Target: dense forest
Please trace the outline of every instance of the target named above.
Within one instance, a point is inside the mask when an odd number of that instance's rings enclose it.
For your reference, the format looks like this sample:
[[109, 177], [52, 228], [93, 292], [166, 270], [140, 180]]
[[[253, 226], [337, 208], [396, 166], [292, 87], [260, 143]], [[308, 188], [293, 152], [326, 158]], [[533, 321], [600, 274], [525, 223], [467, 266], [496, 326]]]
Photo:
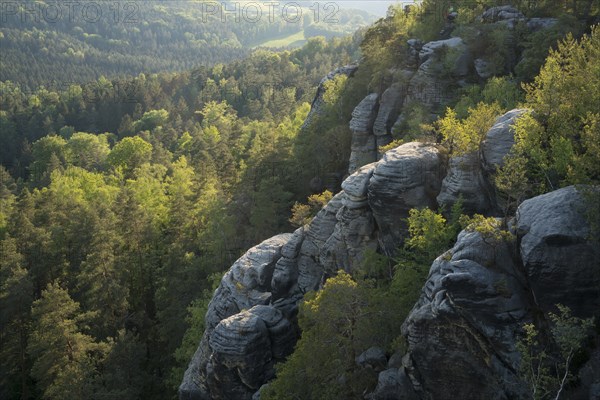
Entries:
[[[310, 194], [308, 182], [326, 171], [344, 170], [350, 131], [338, 128], [338, 121], [349, 118], [350, 105], [340, 108], [332, 97], [330, 110], [321, 117], [326, 123], [301, 131], [319, 80], [338, 65], [356, 59], [359, 37], [340, 39], [312, 38], [303, 48], [289, 52], [257, 51], [243, 60], [182, 73], [166, 73], [116, 80], [101, 79], [84, 85], [75, 84], [62, 92], [42, 88], [29, 95], [13, 82], [0, 83], [2, 145], [0, 234], [2, 238], [2, 356], [8, 368], [2, 368], [2, 398], [164, 398], [172, 396], [202, 330], [201, 317], [206, 299], [219, 275], [252, 244], [280, 231], [292, 229], [288, 221], [292, 204]], [[359, 87], [352, 89], [357, 97], [364, 94]]]
[[[238, 60], [241, 50], [296, 29], [285, 24], [194, 24], [194, 8], [150, 2], [142, 7], [156, 19], [137, 24], [59, 22], [3, 20], [0, 31], [0, 256], [0, 397], [4, 399], [175, 399], [177, 386], [202, 334], [207, 305], [222, 274], [246, 249], [270, 236], [305, 224], [328, 199], [348, 167], [351, 135], [348, 125], [354, 106], [369, 93], [379, 89], [409, 57], [408, 39], [434, 40], [445, 28], [449, 1], [427, 0], [410, 10], [398, 6], [364, 32], [344, 37], [312, 38], [300, 49], [281, 51], [256, 49]], [[528, 16], [558, 17], [557, 25], [542, 33], [519, 31], [520, 61], [514, 70], [504, 70], [510, 55], [504, 29], [480, 27], [477, 17], [493, 0], [457, 7], [459, 17], [454, 29], [466, 37], [473, 52], [493, 58], [493, 78], [467, 82], [434, 116], [415, 103], [406, 121], [395, 129], [393, 146], [409, 140], [437, 141], [452, 154], [468, 151], [499, 114], [520, 104], [536, 111], [518, 126], [516, 153], [497, 178], [512, 211], [520, 200], [564, 185], [600, 182], [599, 44], [598, 1], [516, 1]], [[289, 361], [278, 367], [278, 377], [264, 394], [264, 399], [359, 398], [376, 383], [376, 377], [357, 370], [352, 354], [373, 344], [392, 350], [404, 346], [398, 335], [399, 327], [419, 293], [432, 260], [452, 245], [460, 228], [485, 230], [496, 223], [479, 216], [462, 216], [460, 204], [451, 210], [412, 210], [408, 223], [411, 236], [393, 260], [373, 251], [355, 277], [343, 273], [329, 280], [321, 292], [308, 294], [298, 316], [303, 335]], [[352, 77], [329, 80], [322, 113], [304, 124], [319, 81], [331, 70], [360, 60], [360, 67]], [[343, 325], [346, 311], [354, 309], [352, 337], [330, 323], [333, 319]], [[339, 32], [366, 22], [367, 16], [353, 15]], [[307, 19], [307, 30], [322, 35], [323, 26]], [[339, 381], [335, 371], [345, 369], [348, 380]], [[53, 80], [70, 84], [56, 89], [47, 83]]]
[[[325, 3], [300, 8], [295, 2], [291, 6], [262, 3], [179, 1], [128, 1], [73, 3], [15, 1], [1, 3], [0, 47], [3, 53], [0, 63], [0, 81], [10, 81], [22, 84], [22, 89], [30, 92], [44, 84], [48, 90], [66, 90], [70, 84], [87, 83], [102, 76], [111, 78], [162, 72], [185, 71], [202, 65], [210, 67], [244, 57], [255, 47], [268, 44], [275, 38], [284, 39], [280, 45], [300, 45], [310, 37], [323, 36], [328, 38], [347, 35], [373, 22], [373, 16], [363, 11], [342, 9], [338, 6], [325, 8]], [[297, 44], [284, 38], [301, 36]]]

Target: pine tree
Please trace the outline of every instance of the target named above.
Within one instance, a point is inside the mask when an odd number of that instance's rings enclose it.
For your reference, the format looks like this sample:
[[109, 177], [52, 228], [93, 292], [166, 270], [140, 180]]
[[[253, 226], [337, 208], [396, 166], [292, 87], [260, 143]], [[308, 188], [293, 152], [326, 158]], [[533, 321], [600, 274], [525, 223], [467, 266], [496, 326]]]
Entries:
[[34, 361], [31, 373], [41, 391], [43, 399], [62, 400], [81, 399], [90, 398], [93, 391], [94, 382], [97, 377], [96, 365], [104, 356], [108, 349], [106, 344], [96, 343], [93, 338], [82, 331], [85, 326], [84, 322], [90, 318], [90, 313], [81, 313], [79, 304], [71, 299], [67, 291], [55, 282], [48, 285], [42, 293], [42, 297], [33, 303], [32, 312], [33, 325], [28, 345], [28, 352]]
[[27, 270], [22, 267], [23, 257], [17, 250], [16, 241], [9, 237], [0, 242], [0, 354], [3, 366], [0, 373], [0, 396], [4, 399], [28, 399], [30, 392], [29, 372], [30, 362], [26, 352], [30, 321], [31, 305], [33, 301], [33, 286]]

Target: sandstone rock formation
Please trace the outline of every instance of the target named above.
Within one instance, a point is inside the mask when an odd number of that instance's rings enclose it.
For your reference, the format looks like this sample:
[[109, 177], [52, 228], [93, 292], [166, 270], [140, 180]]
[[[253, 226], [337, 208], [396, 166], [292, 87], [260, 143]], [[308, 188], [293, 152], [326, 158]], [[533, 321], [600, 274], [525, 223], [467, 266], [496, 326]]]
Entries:
[[[368, 399], [414, 398], [416, 392], [421, 398], [450, 399], [479, 399], [483, 395], [495, 399], [509, 399], [521, 394], [517, 370], [519, 359], [515, 346], [517, 332], [524, 323], [532, 320], [532, 312], [550, 311], [558, 301], [569, 306], [579, 315], [586, 316], [600, 307], [600, 280], [592, 268], [599, 268], [600, 251], [588, 241], [590, 229], [585, 218], [582, 195], [575, 187], [569, 187], [523, 202], [513, 223], [516, 243], [497, 242], [476, 232], [463, 231], [453, 248], [434, 262], [420, 298], [403, 325], [402, 333], [408, 339], [407, 355], [396, 354], [387, 362], [380, 350], [370, 349], [357, 358], [357, 362], [381, 371], [377, 388]], [[319, 289], [325, 279], [342, 267], [351, 273], [367, 249], [378, 249], [392, 254], [406, 236], [402, 222], [411, 207], [427, 205], [435, 208], [444, 175], [443, 157], [434, 144], [408, 143], [386, 153], [380, 161], [364, 166], [344, 181], [343, 188], [318, 214], [309, 225], [291, 234], [279, 235], [251, 249], [232, 266], [217, 290], [206, 317], [207, 329], [180, 388], [180, 399], [251, 399], [261, 386], [273, 376], [273, 365], [289, 355], [297, 338], [296, 323], [297, 303], [306, 291]]]
[[494, 173], [496, 169], [504, 164], [504, 158], [510, 151], [515, 142], [514, 137], [514, 130], [513, 126], [518, 118], [530, 110], [525, 109], [514, 109], [497, 118], [492, 128], [488, 131], [483, 140], [481, 146], [481, 156], [483, 167], [488, 173]]
[[368, 192], [369, 206], [372, 211], [379, 230], [379, 240], [380, 248], [388, 255], [394, 254], [406, 231], [406, 226], [403, 219], [407, 217], [410, 209], [416, 207], [429, 207], [436, 208], [436, 202], [435, 198], [439, 192], [444, 174], [444, 161], [443, 156], [436, 146], [415, 142], [406, 144], [387, 152], [377, 164], [369, 184]]
[[487, 238], [476, 232], [463, 231], [459, 236], [456, 245], [434, 262], [420, 298], [404, 323], [402, 331], [409, 344], [404, 366], [412, 386], [422, 398], [447, 399], [513, 399], [522, 395], [517, 375], [519, 358], [516, 348], [517, 335], [522, 325], [541, 315], [540, 311], [554, 311], [557, 303], [568, 305], [576, 315], [588, 317], [600, 307], [600, 275], [593, 273], [599, 268], [600, 250], [589, 239], [589, 221], [584, 218], [583, 197], [581, 191], [571, 186], [525, 201], [519, 208], [515, 223], [516, 245]]
[[376, 161], [377, 157], [377, 148], [376, 139], [373, 133], [373, 126], [377, 115], [378, 105], [378, 93], [371, 93], [366, 97], [357, 105], [352, 113], [352, 118], [350, 122], [350, 129], [352, 133], [351, 151], [348, 170], [350, 174], [363, 165]]
[[[427, 43], [410, 39], [408, 69], [379, 93], [371, 93], [357, 105], [351, 117], [352, 149], [348, 170], [351, 175], [342, 182], [342, 188], [309, 224], [291, 233], [276, 236], [251, 249], [231, 266], [213, 297], [206, 316], [206, 330], [179, 389], [180, 400], [247, 400], [259, 398], [259, 390], [273, 375], [273, 365], [290, 354], [298, 336], [296, 318], [298, 303], [306, 292], [320, 289], [325, 280], [341, 268], [352, 274], [370, 248], [392, 256], [406, 237], [406, 221], [410, 208], [450, 206], [462, 195], [466, 211], [493, 214], [499, 207], [491, 178], [514, 144], [513, 123], [528, 110], [515, 109], [500, 117], [485, 137], [478, 152], [447, 160], [444, 151], [433, 144], [409, 142], [378, 157], [377, 147], [390, 142], [393, 121], [403, 121], [406, 106], [417, 101], [432, 112], [456, 94], [447, 88], [475, 71], [483, 78], [490, 74], [483, 59], [474, 62], [468, 48], [460, 37]], [[368, 349], [355, 361], [380, 372], [377, 388], [365, 398], [374, 400], [393, 399], [511, 399], [521, 394], [517, 370], [519, 358], [515, 348], [516, 335], [523, 323], [532, 321], [532, 314], [550, 311], [558, 301], [569, 306], [579, 315], [586, 316], [600, 307], [598, 274], [591, 274], [588, 265], [599, 267], [600, 251], [588, 242], [589, 227], [582, 213], [583, 199], [576, 188], [570, 187], [523, 202], [513, 223], [516, 243], [493, 242], [476, 232], [461, 232], [454, 248], [438, 258], [431, 267], [429, 277], [402, 330], [409, 346], [406, 354], [394, 354], [388, 361], [379, 349]], [[484, 22], [514, 24], [525, 19], [517, 9], [508, 6], [491, 8], [481, 17]], [[352, 75], [357, 67], [348, 65], [331, 73], [322, 81], [304, 126], [309, 125], [322, 108], [323, 83], [340, 73]], [[527, 19], [529, 30], [545, 29], [556, 22], [549, 19]], [[439, 57], [449, 53], [453, 56], [449, 71], [439, 70]], [[586, 377], [588, 384], [600, 386], [600, 379]], [[315, 186], [328, 186], [321, 182], [315, 182]]]
[[326, 277], [335, 274], [340, 268], [351, 272], [358, 265], [367, 249], [377, 249], [378, 245], [384, 245], [391, 254], [401, 242], [403, 225], [398, 223], [406, 218], [410, 208], [423, 204], [434, 206], [443, 176], [443, 159], [436, 146], [422, 143], [409, 143], [387, 153], [379, 162], [365, 165], [345, 180], [339, 193], [319, 212], [309, 225], [291, 234], [278, 235], [251, 249], [235, 263], [225, 275], [210, 304], [206, 319], [207, 329], [180, 387], [180, 399], [250, 399], [260, 386], [273, 376], [273, 363], [289, 354], [297, 337], [284, 334], [283, 330], [296, 332], [288, 327], [294, 325], [298, 302], [306, 291], [318, 289]]

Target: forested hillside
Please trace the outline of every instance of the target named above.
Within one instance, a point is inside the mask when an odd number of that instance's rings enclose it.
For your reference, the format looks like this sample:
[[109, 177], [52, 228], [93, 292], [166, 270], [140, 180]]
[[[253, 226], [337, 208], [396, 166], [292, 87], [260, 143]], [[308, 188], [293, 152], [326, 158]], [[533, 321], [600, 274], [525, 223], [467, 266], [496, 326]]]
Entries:
[[[301, 45], [309, 38], [321, 35], [329, 38], [350, 34], [374, 21], [372, 16], [363, 11], [342, 9], [338, 6], [327, 6], [319, 3], [301, 8], [295, 2], [288, 7], [285, 2], [277, 5], [266, 3], [179, 1], [127, 1], [75, 3], [15, 1], [2, 3], [0, 31], [0, 80], [23, 84], [22, 89], [32, 91], [44, 84], [48, 90], [65, 90], [71, 84], [89, 82], [103, 76], [111, 78], [137, 75], [141, 73], [172, 72], [233, 61], [249, 54], [251, 48], [280, 39], [284, 40], [271, 46]], [[297, 37], [297, 43], [285, 38]]]
[[[130, 398], [161, 399], [172, 397], [203, 328], [201, 317], [207, 299], [219, 274], [251, 245], [279, 231], [291, 229], [288, 220], [293, 203], [309, 195], [308, 182], [321, 172], [345, 169], [347, 155], [337, 157], [348, 146], [349, 132], [337, 129], [327, 136], [321, 131], [301, 128], [320, 79], [341, 63], [356, 59], [357, 43], [353, 38], [326, 40], [316, 37], [301, 49], [290, 52], [257, 51], [244, 60], [176, 74], [141, 74], [133, 79], [111, 80], [103, 78], [85, 85], [73, 85], [64, 91], [37, 90], [29, 95], [13, 82], [0, 83], [2, 152], [0, 234], [2, 238], [2, 360], [2, 398]], [[322, 119], [348, 119], [350, 110], [336, 105], [337, 97], [330, 98], [332, 111], [322, 115]], [[318, 163], [312, 155], [322, 154]]]

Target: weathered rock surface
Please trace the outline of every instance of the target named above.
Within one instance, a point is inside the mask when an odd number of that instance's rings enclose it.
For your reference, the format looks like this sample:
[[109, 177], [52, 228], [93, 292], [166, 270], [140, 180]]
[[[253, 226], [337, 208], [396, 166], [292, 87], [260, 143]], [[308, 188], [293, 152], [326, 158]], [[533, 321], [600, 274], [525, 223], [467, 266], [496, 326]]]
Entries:
[[403, 368], [391, 368], [381, 372], [378, 377], [378, 383], [374, 392], [366, 396], [366, 400], [418, 400], [419, 398], [412, 388], [408, 377]]
[[516, 271], [509, 248], [506, 244], [488, 244], [477, 232], [462, 232], [452, 250], [437, 259], [432, 266], [421, 297], [405, 322], [402, 330], [407, 339], [412, 367], [408, 370], [419, 384], [416, 388], [424, 396], [437, 399], [479, 399], [483, 398], [502, 399], [517, 395], [518, 384], [514, 369], [518, 360], [514, 345], [514, 332], [527, 315], [526, 282]]
[[435, 199], [439, 192], [444, 174], [444, 163], [443, 156], [435, 145], [414, 142], [405, 144], [395, 149], [386, 152], [382, 159], [377, 163], [369, 184], [368, 193], [369, 204], [379, 229], [379, 240], [380, 248], [387, 254], [393, 254], [405, 235], [406, 227], [404, 220], [411, 208], [428, 206], [433, 208], [437, 205]]
[[492, 7], [485, 11], [482, 15], [482, 20], [485, 22], [496, 22], [504, 20], [523, 19], [525, 18], [522, 12], [521, 12], [516, 8], [512, 6], [508, 5], [503, 5], [505, 6]]
[[[420, 65], [416, 73], [410, 80], [408, 87], [407, 95], [405, 99], [405, 105], [409, 104], [416, 101], [429, 108], [432, 109], [448, 102], [454, 95], [453, 91], [449, 88], [452, 83], [451, 76], [455, 80], [468, 75], [472, 64], [470, 52], [462, 39], [458, 37], [454, 37], [449, 39], [431, 42], [424, 45], [419, 52], [419, 59]], [[440, 63], [444, 53], [449, 53], [454, 61], [454, 64], [450, 70], [443, 73], [440, 69]]]
[[446, 210], [450, 210], [453, 205], [458, 201], [461, 196], [463, 200], [463, 208], [465, 212], [476, 213], [485, 213], [491, 209], [490, 188], [482, 173], [478, 155], [477, 153], [470, 153], [463, 156], [455, 157], [450, 159], [448, 172], [442, 183], [440, 194], [437, 196], [437, 200], [440, 205], [446, 206]]
[[354, 109], [350, 123], [350, 128], [352, 132], [351, 152], [350, 157], [348, 171], [350, 174], [360, 167], [377, 160], [377, 150], [376, 139], [373, 133], [373, 125], [377, 116], [378, 105], [378, 93], [372, 93], [363, 99]]
[[376, 371], [381, 371], [386, 368], [387, 362], [387, 358], [384, 350], [378, 347], [371, 347], [356, 357], [356, 364], [362, 367], [367, 367], [371, 368]]
[[[238, 313], [245, 309], [249, 309], [257, 305], [264, 305], [269, 304], [271, 298], [270, 287], [276, 263], [281, 257], [281, 248], [294, 237], [290, 234], [281, 234], [267, 240], [249, 250], [239, 259], [234, 264], [224, 276], [209, 305], [205, 321], [207, 327], [200, 344], [189, 365], [179, 390], [180, 399], [211, 399], [209, 385], [211, 375], [214, 371], [213, 364], [209, 362], [213, 353], [211, 342], [213, 332], [221, 321]], [[232, 374], [219, 368], [218, 372], [223, 372], [223, 379], [234, 379]], [[234, 390], [241, 393], [245, 393], [243, 388], [238, 385]], [[211, 397], [216, 399], [221, 397]]]
[[486, 134], [480, 148], [483, 167], [488, 173], [492, 173], [504, 164], [504, 158], [510, 151], [515, 142], [514, 139], [514, 130], [513, 126], [518, 118], [530, 110], [524, 109], [514, 109], [497, 118], [497, 119], [490, 130]]
[[378, 113], [373, 126], [373, 131], [376, 136], [383, 136], [391, 134], [391, 129], [399, 114], [408, 88], [406, 84], [396, 82], [383, 92], [380, 102]]
[[209, 345], [212, 350], [212, 354], [207, 369], [211, 371], [208, 375], [208, 384], [213, 398], [243, 398], [250, 399], [255, 392], [268, 380], [274, 376], [274, 362], [282, 360], [292, 352], [296, 337], [296, 332], [289, 320], [278, 310], [271, 306], [259, 305], [223, 320], [215, 328], [209, 340]]
[[568, 306], [577, 315], [590, 315], [600, 308], [600, 248], [589, 242], [590, 228], [585, 216], [586, 205], [582, 195], [574, 185], [524, 201], [518, 209], [517, 220], [517, 232], [521, 238], [520, 245], [521, 258], [538, 303], [544, 311], [554, 310], [553, 306], [558, 303]]
[[515, 226], [519, 247], [487, 238], [476, 232], [461, 232], [453, 249], [438, 258], [433, 264], [419, 300], [404, 323], [402, 331], [408, 342], [408, 371], [412, 386], [422, 398], [447, 399], [512, 399], [521, 396], [518, 374], [519, 357], [516, 348], [517, 333], [525, 322], [531, 322], [533, 309], [539, 319], [540, 311], [556, 311], [555, 304], [560, 303], [570, 306], [576, 315], [588, 317], [598, 310], [600, 298], [598, 275], [593, 276], [599, 260], [598, 249], [588, 242], [589, 224], [581, 215], [583, 197], [575, 187], [569, 187], [525, 201], [519, 209]]

